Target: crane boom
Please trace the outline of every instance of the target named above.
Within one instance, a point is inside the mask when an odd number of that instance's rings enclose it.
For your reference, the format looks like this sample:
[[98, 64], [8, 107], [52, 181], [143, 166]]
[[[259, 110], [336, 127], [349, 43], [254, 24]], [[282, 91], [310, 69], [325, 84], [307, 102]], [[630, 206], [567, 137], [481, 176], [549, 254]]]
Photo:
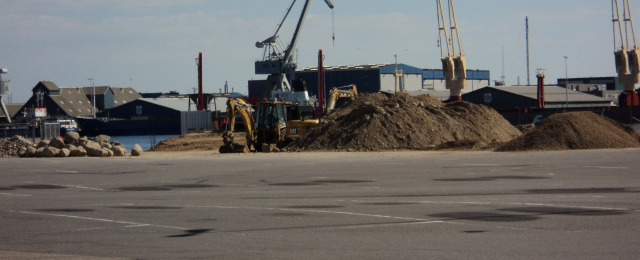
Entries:
[[[436, 0], [437, 6], [439, 33], [439, 44], [441, 51], [441, 58], [446, 88], [450, 90], [450, 97], [446, 102], [460, 101], [462, 89], [466, 88], [466, 58], [462, 48], [455, 10], [453, 0], [448, 0], [448, 12], [449, 24], [448, 29], [442, 5], [441, 0]], [[446, 45], [446, 53], [445, 49], [444, 45]]]
[[[303, 83], [296, 85], [294, 81], [293, 89], [287, 78], [286, 74], [292, 74], [295, 70], [296, 65], [293, 61], [294, 54], [296, 49], [297, 42], [307, 14], [311, 0], [305, 0], [304, 5], [299, 18], [293, 35], [289, 44], [283, 52], [277, 48], [276, 43], [280, 29], [287, 18], [297, 0], [293, 0], [282, 21], [279, 25], [274, 35], [261, 42], [256, 42], [256, 47], [265, 49], [263, 59], [255, 62], [255, 74], [268, 74], [265, 88], [266, 92], [264, 96], [269, 98], [282, 99], [289, 102], [294, 102], [304, 106], [313, 106], [313, 101], [311, 101], [306, 90]], [[335, 7], [330, 0], [324, 0], [328, 7], [332, 9]], [[301, 86], [295, 90], [296, 86]]]
[[618, 0], [612, 0], [612, 17], [613, 25], [614, 53], [616, 65], [616, 71], [618, 75], [618, 80], [624, 87], [623, 92], [620, 96], [619, 101], [619, 106], [637, 106], [640, 104], [638, 96], [635, 89], [635, 85], [640, 82], [640, 49], [637, 44], [629, 0], [622, 0], [622, 18], [621, 16], [619, 2]]

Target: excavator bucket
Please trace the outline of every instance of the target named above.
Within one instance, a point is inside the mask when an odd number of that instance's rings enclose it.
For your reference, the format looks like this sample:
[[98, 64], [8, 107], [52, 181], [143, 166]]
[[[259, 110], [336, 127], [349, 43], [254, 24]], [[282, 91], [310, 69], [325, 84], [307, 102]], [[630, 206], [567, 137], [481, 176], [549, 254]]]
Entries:
[[235, 143], [233, 144], [224, 145], [219, 148], [219, 152], [222, 153], [248, 153], [250, 152], [249, 148], [245, 145]]
[[246, 153], [250, 152], [250, 148], [246, 145], [241, 144], [234, 142], [234, 137], [232, 133], [226, 132], [223, 135], [223, 139], [224, 145], [223, 145], [219, 148], [219, 152], [222, 153]]

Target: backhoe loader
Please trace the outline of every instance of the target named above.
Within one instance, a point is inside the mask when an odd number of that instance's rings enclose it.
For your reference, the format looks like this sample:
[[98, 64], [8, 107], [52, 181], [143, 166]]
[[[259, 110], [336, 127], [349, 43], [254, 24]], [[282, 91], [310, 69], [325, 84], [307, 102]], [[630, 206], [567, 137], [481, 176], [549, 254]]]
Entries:
[[[275, 147], [282, 148], [291, 141], [296, 139], [306, 132], [307, 129], [318, 123], [318, 119], [301, 119], [299, 109], [297, 104], [291, 102], [275, 101], [267, 101], [256, 104], [255, 109], [249, 104], [240, 99], [229, 98], [227, 102], [227, 128], [223, 135], [223, 139], [224, 145], [219, 148], [220, 153], [246, 153], [252, 151], [270, 152]], [[246, 145], [235, 142], [234, 135], [236, 116], [240, 116], [245, 124], [246, 136]]]

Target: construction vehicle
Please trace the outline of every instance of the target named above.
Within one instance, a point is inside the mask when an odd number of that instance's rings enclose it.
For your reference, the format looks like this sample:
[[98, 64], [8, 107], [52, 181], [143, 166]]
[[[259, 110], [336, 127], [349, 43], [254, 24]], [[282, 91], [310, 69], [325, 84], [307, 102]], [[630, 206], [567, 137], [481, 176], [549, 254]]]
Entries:
[[[466, 86], [466, 58], [462, 48], [457, 22], [453, 0], [448, 0], [449, 22], [449, 26], [447, 29], [441, 0], [437, 0], [438, 21], [439, 29], [439, 45], [441, 52], [441, 60], [442, 62], [446, 88], [450, 90], [450, 98], [444, 102], [450, 102], [461, 101], [461, 92]], [[456, 42], [457, 46], [458, 53], [456, 53]], [[448, 30], [450, 30], [450, 38], [449, 35]], [[446, 46], [446, 53], [445, 50], [445, 44]]]
[[335, 108], [336, 103], [339, 98], [351, 98], [353, 101], [358, 94], [356, 85], [352, 84], [353, 85], [349, 85], [340, 87], [334, 87], [329, 93], [329, 98], [326, 111], [327, 110], [329, 112], [334, 110]]
[[[305, 133], [307, 129], [317, 124], [318, 119], [302, 119], [297, 104], [291, 102], [277, 101], [267, 101], [256, 103], [255, 108], [241, 99], [229, 98], [227, 102], [227, 128], [223, 135], [223, 140], [224, 144], [219, 149], [219, 153], [246, 153], [252, 151], [258, 151], [269, 152], [275, 147], [281, 148]], [[234, 131], [237, 115], [241, 118], [245, 126], [246, 138], [246, 146], [235, 141]]]
[[[616, 69], [619, 83], [623, 85], [623, 91], [619, 98], [619, 106], [626, 107], [637, 106], [640, 104], [638, 96], [634, 85], [640, 82], [640, 50], [636, 40], [629, 0], [623, 0], [623, 9], [622, 22], [620, 19], [620, 9], [618, 4], [619, 0], [612, 0], [613, 29], [614, 35], [614, 52], [616, 65]], [[628, 38], [630, 34], [632, 38]]]
[[[293, 36], [289, 44], [285, 48], [278, 40], [278, 34], [297, 0], [294, 0], [288, 9], [285, 15], [274, 34], [265, 40], [256, 42], [256, 48], [264, 48], [263, 59], [255, 62], [255, 74], [268, 74], [265, 90], [267, 91], [264, 96], [270, 99], [281, 100], [298, 104], [303, 116], [313, 117], [314, 109], [314, 101], [310, 97], [303, 82], [299, 81], [292, 81], [292, 85], [287, 78], [287, 74], [293, 75], [297, 66], [293, 61], [294, 54], [301, 29], [305, 20], [306, 15], [309, 8], [310, 0], [306, 0], [300, 16]], [[333, 10], [334, 6], [330, 0], [324, 0], [327, 5]]]

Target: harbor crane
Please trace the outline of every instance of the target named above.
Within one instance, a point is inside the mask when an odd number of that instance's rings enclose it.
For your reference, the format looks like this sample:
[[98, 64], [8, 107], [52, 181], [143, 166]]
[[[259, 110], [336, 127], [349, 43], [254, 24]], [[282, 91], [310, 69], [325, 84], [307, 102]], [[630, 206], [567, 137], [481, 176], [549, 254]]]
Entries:
[[620, 9], [618, 0], [612, 0], [612, 8], [614, 40], [614, 52], [616, 65], [616, 69], [619, 83], [623, 85], [623, 91], [619, 98], [619, 105], [623, 107], [636, 106], [640, 104], [638, 96], [635, 89], [635, 84], [640, 83], [640, 61], [639, 63], [640, 50], [636, 40], [629, 0], [622, 0], [622, 19], [621, 21]]
[[6, 118], [8, 123], [11, 124], [12, 122], [10, 113], [9, 113], [3, 100], [2, 99], [3, 95], [8, 94], [9, 94], [9, 91], [10, 81], [3, 81], [1, 75], [5, 74], [9, 71], [8, 70], [4, 68], [0, 68], [0, 108]]
[[[272, 36], [262, 41], [259, 41], [255, 44], [257, 48], [264, 48], [263, 59], [255, 62], [255, 74], [268, 74], [266, 88], [268, 92], [265, 95], [271, 99], [282, 99], [283, 101], [294, 102], [302, 106], [308, 106], [313, 107], [313, 102], [309, 98], [308, 93], [301, 82], [292, 85], [287, 78], [287, 74], [292, 75], [295, 71], [296, 65], [293, 61], [294, 54], [301, 29], [304, 23], [305, 19], [311, 0], [306, 0], [300, 16], [294, 33], [289, 45], [284, 48], [278, 47], [279, 32], [295, 4], [297, 0], [294, 0], [291, 4], [276, 31]], [[334, 6], [330, 0], [324, 0], [327, 5], [333, 10]]]
[[462, 48], [455, 10], [453, 0], [448, 0], [448, 18], [449, 21], [448, 28], [445, 19], [445, 15], [443, 11], [441, 0], [436, 0], [437, 5], [439, 32], [439, 45], [441, 52], [441, 58], [446, 88], [450, 90], [450, 98], [445, 102], [450, 102], [461, 101], [461, 92], [466, 86], [466, 60], [464, 52]]

